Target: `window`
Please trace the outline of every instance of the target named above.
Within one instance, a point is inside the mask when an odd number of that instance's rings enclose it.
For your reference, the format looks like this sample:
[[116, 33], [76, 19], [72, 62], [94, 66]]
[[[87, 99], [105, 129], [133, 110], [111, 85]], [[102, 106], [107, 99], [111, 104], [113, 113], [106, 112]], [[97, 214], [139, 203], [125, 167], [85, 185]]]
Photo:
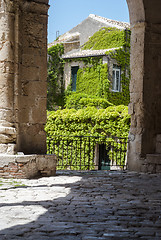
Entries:
[[121, 68], [118, 66], [114, 64], [113, 67], [113, 80], [112, 87], [112, 91], [116, 92], [120, 92], [120, 88], [121, 78]]
[[79, 69], [79, 66], [74, 66], [76, 67], [71, 67], [71, 73], [72, 85], [71, 88], [72, 86], [72, 91], [76, 91], [76, 87], [77, 73]]

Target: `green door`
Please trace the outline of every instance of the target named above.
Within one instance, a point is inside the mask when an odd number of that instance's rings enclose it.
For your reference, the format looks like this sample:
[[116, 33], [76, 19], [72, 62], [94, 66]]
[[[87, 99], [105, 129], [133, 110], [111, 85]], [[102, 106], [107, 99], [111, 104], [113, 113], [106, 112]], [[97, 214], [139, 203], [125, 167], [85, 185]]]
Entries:
[[109, 152], [106, 148], [106, 144], [100, 144], [99, 147], [99, 170], [110, 170], [110, 161], [108, 153]]
[[72, 91], [76, 91], [76, 87], [77, 73], [79, 69], [79, 66], [74, 66], [76, 67], [72, 67], [71, 70], [72, 86]]

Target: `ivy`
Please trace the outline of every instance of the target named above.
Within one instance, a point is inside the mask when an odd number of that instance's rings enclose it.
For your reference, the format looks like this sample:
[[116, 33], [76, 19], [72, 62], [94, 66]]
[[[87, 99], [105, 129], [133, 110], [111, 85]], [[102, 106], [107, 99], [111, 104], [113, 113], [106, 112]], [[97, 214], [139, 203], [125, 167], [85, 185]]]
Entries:
[[88, 66], [82, 69], [79, 69], [77, 75], [77, 86], [76, 91], [79, 93], [85, 93], [91, 95], [97, 96], [98, 97], [102, 97], [102, 98], [106, 97], [106, 93], [108, 88], [109, 88], [109, 83], [110, 83], [107, 77], [108, 69], [107, 64], [102, 64], [102, 61], [98, 63], [100, 64], [96, 64], [92, 66], [92, 67], [88, 65]]
[[88, 42], [86, 42], [83, 48], [84, 50], [89, 49], [95, 50], [106, 49], [114, 48], [123, 46], [124, 42], [124, 30], [120, 31], [119, 29], [115, 28], [107, 28], [103, 27], [98, 31], [91, 37], [90, 38]]
[[94, 107], [88, 107], [84, 109], [78, 109], [80, 110], [72, 109], [65, 109], [56, 111], [48, 112], [48, 120], [45, 128], [48, 137], [60, 135], [71, 136], [78, 136], [76, 135], [86, 136], [90, 134], [94, 136], [98, 136], [100, 135], [105, 136], [109, 136], [127, 137], [128, 135], [130, 124], [130, 117], [128, 114], [128, 107], [121, 105], [119, 106], [111, 106], [105, 109], [98, 109]]
[[[88, 146], [88, 144], [84, 138], [81, 139], [81, 144], [85, 147], [82, 153], [79, 151], [77, 151], [77, 141], [72, 142], [72, 152], [68, 152], [68, 146], [71, 142], [72, 137], [83, 136], [93, 136], [100, 137], [96, 140], [99, 145], [99, 139], [106, 139], [106, 141], [113, 141], [112, 138], [105, 138], [108, 136], [115, 136], [123, 138], [127, 138], [129, 130], [130, 124], [130, 117], [128, 114], [128, 107], [122, 105], [118, 106], [112, 106], [105, 109], [98, 109], [95, 107], [89, 107], [82, 109], [77, 110], [75, 109], [67, 109], [49, 112], [48, 113], [48, 118], [45, 130], [47, 134], [47, 145], [48, 153], [53, 153], [59, 155], [60, 165], [57, 169], [67, 169], [69, 163], [74, 165], [70, 169], [74, 170], [78, 170], [78, 167], [75, 161], [78, 155], [83, 166], [82, 170], [87, 170], [89, 165], [89, 154], [90, 156], [90, 169], [94, 169], [93, 160], [93, 152]], [[109, 152], [109, 156], [116, 156], [118, 151], [113, 148], [113, 152]], [[124, 163], [124, 159], [123, 155], [119, 155], [119, 162], [123, 164]], [[120, 143], [113, 143], [116, 148], [123, 146]], [[90, 139], [90, 144], [95, 144], [94, 139]], [[61, 161], [63, 158], [63, 166], [61, 166]], [[114, 158], [118, 161], [118, 157]]]
[[108, 64], [102, 64], [102, 57], [94, 58], [88, 58], [72, 59], [72, 61], [83, 61], [85, 65], [84, 69], [79, 69], [77, 75], [77, 84], [76, 93], [84, 93], [98, 98], [99, 97], [103, 98], [109, 102], [115, 105], [119, 105], [121, 104], [128, 105], [130, 100], [129, 88], [130, 76], [130, 30], [123, 30], [121, 31], [115, 28], [104, 28], [99, 31], [95, 33], [85, 45], [84, 48], [90, 48], [94, 49], [97, 43], [97, 49], [102, 49], [104, 44], [106, 43], [105, 48], [109, 48], [110, 40], [107, 42], [105, 40], [110, 33], [109, 39], [113, 40], [113, 47], [121, 47], [113, 51], [108, 51], [106, 54], [111, 58], [115, 59], [117, 63], [121, 68], [121, 92], [111, 92], [112, 86], [112, 76], [109, 75]]
[[99, 98], [92, 95], [90, 95], [83, 93], [78, 93], [74, 92], [67, 97], [65, 107], [69, 109], [73, 108], [79, 110], [77, 109], [87, 108], [88, 106], [92, 106], [97, 108], [98, 109], [104, 108], [103, 109], [107, 108], [107, 107], [112, 105], [109, 101], [103, 98]]
[[116, 60], [118, 65], [121, 67], [121, 73], [122, 71], [121, 78], [121, 92], [114, 92], [108, 91], [108, 100], [112, 102], [114, 105], [125, 104], [123, 105], [128, 105], [130, 100], [129, 83], [130, 85], [130, 38], [131, 34], [130, 30], [125, 30], [124, 33], [124, 41], [123, 48], [118, 49], [112, 52], [108, 52], [106, 53], [110, 55], [110, 57]]
[[[56, 45], [48, 50], [49, 57], [48, 68], [48, 110], [55, 110], [57, 106], [66, 107], [66, 109], [48, 112], [47, 124], [45, 128], [47, 135], [47, 144], [48, 152], [52, 151], [53, 147], [51, 139], [54, 136], [85, 136], [89, 135], [98, 136], [114, 136], [127, 138], [130, 126], [130, 118], [127, 106], [129, 102], [130, 61], [130, 30], [123, 31], [113, 28], [103, 28], [91, 37], [89, 41], [85, 44], [84, 49], [104, 49], [120, 47], [120, 48], [114, 51], [105, 53], [115, 60], [121, 68], [122, 75], [121, 76], [121, 92], [111, 92], [111, 76], [109, 75], [108, 64], [102, 64], [102, 57], [91, 57], [75, 59], [67, 59], [66, 62], [75, 61], [84, 61], [85, 67], [78, 70], [77, 85], [76, 93], [71, 91], [71, 86], [70, 84], [64, 94], [63, 73], [64, 63], [60, 56], [63, 54], [63, 45]], [[62, 146], [63, 150], [66, 146]], [[68, 155], [68, 151], [64, 154]]]
[[64, 63], [62, 59], [61, 60], [61, 56], [64, 52], [64, 49], [63, 44], [58, 44], [48, 49], [48, 75], [47, 80], [48, 84], [47, 89], [47, 108], [48, 110], [52, 110], [56, 109], [60, 106], [64, 106], [64, 85], [63, 81]]

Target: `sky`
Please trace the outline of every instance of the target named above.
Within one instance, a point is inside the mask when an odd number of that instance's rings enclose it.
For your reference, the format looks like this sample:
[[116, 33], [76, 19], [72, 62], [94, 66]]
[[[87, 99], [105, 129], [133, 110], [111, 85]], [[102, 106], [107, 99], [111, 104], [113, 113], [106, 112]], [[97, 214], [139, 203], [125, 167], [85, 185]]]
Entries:
[[90, 15], [88, 14], [93, 14], [107, 18], [111, 19], [125, 22], [129, 22], [129, 15], [126, 0], [49, 0], [50, 8], [49, 7], [48, 34], [48, 44], [56, 39], [56, 32], [59, 31], [59, 35], [61, 35], [70, 30], [74, 27], [80, 23]]

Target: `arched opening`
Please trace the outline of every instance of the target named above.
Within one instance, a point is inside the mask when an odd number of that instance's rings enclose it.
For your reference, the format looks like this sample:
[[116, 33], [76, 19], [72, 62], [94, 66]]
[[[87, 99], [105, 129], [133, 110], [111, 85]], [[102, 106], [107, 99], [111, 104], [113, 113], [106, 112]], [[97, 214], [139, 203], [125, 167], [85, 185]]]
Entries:
[[[151, 167], [155, 172], [156, 165], [149, 160], [149, 164], [146, 164], [147, 159], [152, 156], [147, 154], [159, 154], [160, 154], [160, 121], [161, 118], [160, 113], [160, 83], [159, 79], [160, 73], [160, 24], [161, 21], [160, 16], [160, 4], [159, 0], [156, 0], [154, 5], [149, 1], [138, 0], [138, 1], [126, 0], [129, 8], [130, 19], [132, 30], [132, 37], [131, 43], [132, 47], [131, 52], [131, 68], [132, 78], [130, 87], [131, 97], [131, 102], [129, 106], [129, 111], [132, 120], [130, 134], [130, 140], [128, 152], [128, 160], [129, 170], [148, 171]], [[157, 155], [157, 159], [160, 157]]]
[[[1, 87], [3, 90], [0, 96], [1, 101], [0, 128], [1, 137], [0, 146], [0, 152], [12, 154], [22, 150], [25, 154], [36, 153], [45, 153], [46, 149], [44, 127], [46, 120], [46, 94], [44, 90], [46, 87], [46, 63], [47, 55], [46, 51], [47, 43], [47, 22], [48, 0], [41, 0], [27, 1], [1, 1], [1, 5], [0, 9], [1, 13], [1, 47], [0, 51], [1, 61]], [[161, 127], [160, 123], [161, 119], [161, 113], [160, 109], [161, 103], [161, 83], [160, 79], [161, 73], [161, 17], [160, 13], [161, 7], [160, 0], [141, 0], [135, 1], [131, 0], [127, 0], [130, 16], [132, 30], [131, 47], [132, 45], [131, 63], [132, 77], [130, 89], [131, 93], [131, 103], [129, 109], [131, 115], [132, 121], [130, 133], [130, 142], [128, 152], [128, 159], [129, 169], [140, 171], [161, 171], [160, 167], [161, 159]]]
[[[83, 56], [80, 61], [76, 55], [75, 59], [72, 55], [72, 59], [69, 60], [70, 62], [65, 63], [64, 69], [64, 75], [65, 77], [64, 82], [70, 84], [71, 78], [73, 84], [71, 84], [72, 91], [75, 93], [76, 89], [80, 92], [86, 94], [88, 94], [88, 98], [90, 98], [90, 96], [97, 98], [96, 100], [100, 97], [102, 101], [105, 99], [105, 101], [110, 101], [115, 98], [119, 101], [118, 99], [118, 95], [125, 94], [124, 81], [122, 85], [121, 82], [121, 77], [125, 79], [124, 75], [125, 76], [129, 76], [129, 69], [127, 70], [128, 67], [121, 66], [117, 64], [117, 61], [112, 61], [112, 59], [105, 54], [104, 58], [100, 60], [105, 64], [106, 64], [107, 68], [106, 66], [107, 71], [104, 71], [106, 77], [104, 77], [107, 84], [108, 78], [110, 79], [110, 84], [108, 91], [109, 91], [110, 99], [108, 97], [104, 97], [103, 94], [97, 92], [100, 90], [103, 84], [101, 79], [103, 78], [101, 74], [102, 74], [101, 70], [99, 70], [99, 74], [95, 73], [97, 80], [93, 83], [91, 85], [95, 85], [95, 87], [94, 91], [90, 91], [88, 90], [94, 86], [89, 87], [89, 85], [88, 84], [88, 89], [82, 88], [85, 92], [81, 91], [81, 87], [78, 82], [76, 80], [77, 70], [79, 73], [79, 69], [87, 68], [83, 61]], [[75, 41], [79, 42], [80, 39], [80, 44], [80, 48], [76, 49], [77, 45], [75, 48], [68, 50], [68, 52], [74, 49], [74, 51], [79, 51], [81, 48], [81, 46], [85, 44], [86, 43], [83, 43], [88, 41], [90, 36], [92, 36], [95, 32], [95, 28], [97, 27], [97, 22], [99, 22], [99, 26], [96, 30], [99, 31], [101, 27], [108, 28], [109, 33], [112, 27], [113, 31], [117, 29], [117, 34], [120, 31], [123, 37], [123, 40], [128, 37], [129, 39], [128, 33], [125, 37], [125, 29], [129, 27], [129, 25], [124, 23], [121, 21], [115, 21], [115, 19], [118, 20], [118, 15], [112, 18], [113, 17], [109, 14], [113, 11], [118, 13], [117, 7], [118, 8], [120, 13], [120, 4], [122, 7], [123, 3], [126, 7], [126, 2], [125, 1], [118, 4], [119, 5], [118, 7], [115, 1], [111, 4], [110, 5], [109, 1], [106, 6], [104, 2], [104, 8], [108, 6], [108, 9], [106, 13], [106, 19], [100, 16], [92, 14], [85, 16], [85, 19], [82, 19], [79, 25], [73, 23], [72, 28], [72, 30], [68, 28], [68, 33], [73, 34], [80, 34], [80, 37], [78, 35], [78, 39], [74, 39], [72, 43], [72, 39], [67, 38], [68, 36], [71, 37], [71, 35], [67, 35], [67, 33], [63, 34], [63, 38], [62, 35], [58, 40], [53, 43], [53, 46], [57, 46], [55, 45], [61, 43], [61, 39], [65, 39], [66, 41], [67, 42], [62, 41], [64, 45], [64, 48], [70, 45], [74, 42]], [[59, 11], [61, 16], [63, 16], [63, 21], [64, 21], [63, 25], [67, 25], [68, 19], [65, 23], [66, 16], [65, 14], [67, 11], [68, 15], [73, 13], [75, 9], [72, 10], [72, 13], [68, 13], [68, 9], [65, 10], [65, 13], [63, 12], [63, 6], [61, 1], [61, 12]], [[92, 5], [95, 5], [101, 9], [102, 9], [102, 6], [98, 6], [101, 4], [94, 2], [94, 3], [89, 1], [92, 9]], [[56, 106], [52, 108], [51, 104], [49, 110], [57, 109], [57, 102], [55, 104], [54, 100], [52, 104]], [[123, 46], [117, 45], [118, 43], [119, 45], [119, 40], [117, 40], [116, 46], [113, 45], [113, 48], [121, 47]], [[91, 78], [87, 76], [86, 80], [82, 80], [85, 82], [89, 82], [90, 85], [90, 79]], [[72, 129], [71, 131], [69, 127], [68, 130], [68, 135], [72, 136]], [[126, 105], [128, 104], [129, 96], [128, 92], [126, 91], [128, 100], [126, 100]], [[97, 64], [98, 65], [99, 65], [99, 69], [102, 69], [102, 62], [101, 65]], [[56, 33], [56, 30], [60, 28], [58, 26], [55, 29], [54, 33]], [[65, 62], [65, 58], [69, 57], [67, 56], [63, 56], [64, 62]], [[95, 69], [90, 68], [91, 71], [96, 72]], [[57, 2], [60, 4], [59, 1], [54, 1], [56, 6]], [[93, 12], [94, 11], [88, 9], [89, 13]], [[58, 12], [58, 8], [55, 8], [55, 12]], [[95, 54], [91, 52], [93, 51], [94, 52], [91, 48], [90, 53], [91, 54]], [[107, 50], [103, 47], [102, 49], [106, 52]], [[120, 100], [120, 103], [115, 103], [118, 105], [122, 103], [123, 104]], [[72, 2], [70, 2], [70, 7], [71, 9]], [[94, 56], [98, 59], [99, 55]], [[60, 135], [64, 134], [65, 136], [65, 131]], [[113, 9], [111, 9], [111, 5], [113, 6]], [[103, 27], [103, 20], [105, 24]], [[105, 47], [109, 49], [112, 47]], [[123, 57], [123, 62], [125, 58], [126, 57]], [[94, 76], [92, 80], [95, 80]], [[67, 108], [68, 110], [69, 108], [69, 104]], [[59, 106], [63, 108], [65, 106]], [[50, 102], [51, 103], [52, 103], [52, 98]], [[84, 7], [84, 2], [82, 4]], [[81, 9], [80, 11], [80, 16], [81, 14]], [[95, 134], [96, 130], [95, 132], [91, 135]], [[79, 5], [80, 8], [80, 4], [75, 4]], [[60, 35], [61, 35], [61, 31], [60, 30]], [[96, 12], [97, 14], [97, 10], [95, 10]], [[81, 36], [82, 34], [83, 36], [82, 38]], [[108, 106], [110, 105], [106, 105], [106, 107]], [[53, 132], [53, 136], [55, 135]], [[112, 148], [106, 147], [110, 149]], [[111, 18], [111, 20], [108, 19]], [[88, 34], [85, 33], [88, 32]], [[108, 40], [105, 41], [108, 42]], [[101, 54], [103, 54], [102, 51]], [[51, 64], [54, 65], [54, 63]], [[128, 86], [128, 84], [125, 85]], [[122, 136], [122, 134], [119, 135]], [[123, 8], [124, 10], [124, 5]], [[72, 17], [73, 19], [73, 14]], [[86, 39], [85, 41], [83, 40]], [[65, 54], [67, 53], [66, 51]], [[78, 84], [75, 83], [77, 82]], [[54, 95], [53, 93], [52, 96]], [[83, 133], [86, 134], [88, 133]], [[115, 134], [114, 132], [113, 135]]]

